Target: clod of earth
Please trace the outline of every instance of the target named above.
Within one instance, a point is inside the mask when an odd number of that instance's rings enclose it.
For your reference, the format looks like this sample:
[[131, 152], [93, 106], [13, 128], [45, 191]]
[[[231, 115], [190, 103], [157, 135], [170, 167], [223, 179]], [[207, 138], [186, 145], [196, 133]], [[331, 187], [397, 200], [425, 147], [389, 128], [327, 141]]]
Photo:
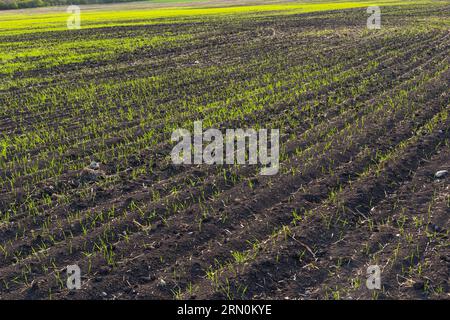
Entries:
[[96, 182], [100, 179], [104, 178], [106, 175], [103, 171], [99, 170], [95, 170], [90, 168], [86, 168], [82, 170], [80, 177], [80, 182], [83, 183], [87, 183]]

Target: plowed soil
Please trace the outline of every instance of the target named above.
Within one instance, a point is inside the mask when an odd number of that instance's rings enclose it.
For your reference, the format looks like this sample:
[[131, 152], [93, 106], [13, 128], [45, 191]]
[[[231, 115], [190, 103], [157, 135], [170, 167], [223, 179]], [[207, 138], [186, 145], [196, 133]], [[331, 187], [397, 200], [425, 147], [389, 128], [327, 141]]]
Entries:
[[[450, 176], [434, 177], [438, 170], [450, 170], [450, 90], [450, 4], [441, 1], [437, 6], [395, 6], [384, 8], [381, 30], [367, 30], [365, 8], [289, 15], [265, 14], [236, 18], [210, 17], [194, 21], [9, 35], [2, 35], [2, 46], [13, 46], [18, 42], [54, 44], [63, 41], [110, 39], [139, 39], [160, 34], [183, 36], [168, 45], [146, 45], [96, 58], [19, 69], [5, 76], [0, 91], [0, 142], [9, 141], [2, 158], [0, 145], [0, 299], [433, 299], [449, 299]], [[201, 118], [216, 129], [261, 127], [281, 129], [281, 170], [276, 176], [260, 176], [258, 166], [172, 165], [170, 133]], [[79, 265], [82, 272], [82, 290], [66, 289], [66, 265]], [[366, 271], [369, 265], [380, 265], [382, 290], [369, 290], [366, 286]], [[100, 169], [89, 169], [90, 161], [98, 161]]]

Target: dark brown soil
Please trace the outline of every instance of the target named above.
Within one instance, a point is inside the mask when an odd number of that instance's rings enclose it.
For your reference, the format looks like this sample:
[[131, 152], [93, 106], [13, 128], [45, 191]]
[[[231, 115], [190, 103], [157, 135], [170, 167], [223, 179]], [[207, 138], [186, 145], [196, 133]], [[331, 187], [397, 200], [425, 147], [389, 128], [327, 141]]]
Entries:
[[[110, 58], [14, 73], [13, 79], [44, 77], [39, 87], [13, 87], [0, 93], [0, 105], [14, 102], [22, 108], [0, 112], [0, 130], [14, 137], [48, 128], [73, 133], [64, 137], [55, 132], [55, 145], [40, 145], [8, 155], [1, 170], [0, 215], [15, 211], [0, 223], [0, 299], [325, 299], [449, 299], [450, 250], [449, 246], [450, 176], [435, 178], [437, 170], [450, 170], [449, 126], [450, 36], [448, 29], [425, 26], [420, 32], [412, 27], [429, 18], [450, 14], [449, 6], [439, 10], [390, 8], [383, 21], [385, 28], [373, 33], [365, 31], [364, 10], [350, 10], [289, 16], [263, 16], [252, 19], [212, 19], [199, 23], [169, 24], [80, 30], [79, 34], [60, 32], [4, 37], [3, 42], [57, 40], [61, 37], [109, 38], [163, 33], [194, 34], [194, 41], [183, 41], [169, 48], [143, 48]], [[215, 128], [280, 127], [283, 156], [280, 173], [270, 177], [260, 176], [258, 166], [174, 166], [170, 161], [170, 129], [188, 122], [217, 114]], [[67, 101], [60, 91], [86, 88], [90, 85], [100, 86], [93, 101], [106, 104], [86, 107], [85, 101]], [[76, 264], [82, 269], [82, 290], [67, 290], [65, 267]], [[381, 267], [382, 290], [370, 290], [365, 287], [367, 266], [376, 265]], [[117, 116], [117, 120], [102, 124], [98, 132], [83, 130], [100, 119], [111, 118], [130, 108], [140, 115], [130, 120]], [[64, 108], [54, 108], [51, 100], [42, 103], [31, 98], [44, 87]], [[160, 79], [160, 87], [129, 87], [127, 80]], [[231, 111], [245, 109], [252, 100], [264, 107], [234, 115]], [[88, 169], [90, 161], [103, 157], [99, 170]], [[58, 173], [50, 170], [52, 158], [62, 165]], [[117, 92], [108, 91], [103, 84], [119, 84]], [[145, 138], [149, 130], [154, 132], [151, 146]], [[229, 103], [230, 113], [217, 111]], [[194, 111], [192, 105], [205, 106], [204, 111]], [[39, 169], [36, 173], [26, 170], [33, 166]], [[5, 183], [14, 177], [15, 185]], [[26, 163], [15, 160], [27, 157]]]

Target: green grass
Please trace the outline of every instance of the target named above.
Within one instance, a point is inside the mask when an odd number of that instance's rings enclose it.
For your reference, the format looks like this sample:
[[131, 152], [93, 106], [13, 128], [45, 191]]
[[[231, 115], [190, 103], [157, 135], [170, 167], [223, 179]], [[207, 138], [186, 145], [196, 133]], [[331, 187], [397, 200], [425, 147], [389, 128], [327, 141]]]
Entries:
[[[354, 8], [362, 8], [373, 5], [374, 1], [343, 1], [311, 3], [300, 2], [290, 2], [286, 4], [269, 4], [232, 6], [220, 7], [192, 7], [145, 9], [128, 9], [108, 11], [103, 9], [101, 10], [90, 10], [82, 11], [81, 28], [96, 28], [109, 26], [142, 25], [160, 23], [171, 23], [191, 21], [200, 21], [203, 16], [214, 16], [247, 14], [294, 14], [333, 10], [338, 10]], [[36, 13], [30, 11], [25, 14], [9, 13], [2, 13], [0, 23], [0, 34], [18, 34], [51, 31], [61, 31], [67, 29], [66, 23], [68, 16], [66, 12], [48, 13]], [[383, 0], [375, 3], [379, 6], [386, 6], [424, 4], [430, 1], [411, 1]]]
[[[2, 67], [0, 73], [5, 75], [30, 70], [86, 61], [105, 61], [112, 57], [144, 47], [169, 47], [181, 41], [194, 41], [192, 35], [186, 34], [180, 35], [163, 34], [150, 37], [143, 36], [137, 37], [110, 39], [86, 39], [80, 38], [75, 40], [70, 37], [66, 42], [62, 36], [56, 43], [52, 40], [35, 42], [29, 41], [11, 41], [0, 43], [0, 47]], [[287, 15], [320, 11], [335, 10], [366, 7], [373, 3], [368, 1], [353, 1], [311, 2], [305, 3], [300, 1], [283, 4], [267, 4], [240, 6], [227, 5], [222, 7], [203, 7], [199, 5], [195, 7], [171, 7], [143, 9], [129, 8], [125, 5], [108, 11], [108, 4], [101, 8], [88, 8], [82, 11], [81, 24], [82, 29], [100, 28], [104, 27], [199, 22], [205, 19], [216, 19], [220, 17], [247, 18], [253, 15], [261, 16], [272, 15]], [[22, 13], [10, 12], [4, 12], [0, 14], [0, 38], [34, 33], [67, 31], [67, 19], [69, 15], [62, 8], [54, 12], [29, 10]], [[407, 1], [385, 0], [376, 4], [385, 6], [410, 5], [416, 2], [426, 5], [427, 1]], [[15, 84], [20, 85], [27, 81], [32, 83], [33, 79], [27, 79]], [[162, 0], [157, 2], [177, 2], [177, 0]], [[441, 25], [445, 26], [444, 21], [436, 20]], [[322, 31], [332, 33], [332, 29]], [[0, 88], [6, 88], [0, 83]], [[16, 83], [11, 81], [11, 86]]]

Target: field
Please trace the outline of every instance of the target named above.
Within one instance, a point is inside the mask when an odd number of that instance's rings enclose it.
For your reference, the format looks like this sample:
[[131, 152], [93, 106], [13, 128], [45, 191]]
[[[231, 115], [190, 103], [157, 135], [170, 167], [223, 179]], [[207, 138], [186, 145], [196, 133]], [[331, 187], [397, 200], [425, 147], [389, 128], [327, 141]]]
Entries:
[[[67, 30], [65, 7], [0, 11], [0, 299], [449, 299], [450, 241], [450, 175], [434, 176], [437, 171], [450, 170], [450, 87], [450, 1], [279, 1], [239, 0], [235, 2], [214, 0], [82, 6], [80, 30]], [[194, 120], [203, 120], [203, 128], [265, 128], [280, 129], [280, 171], [274, 176], [262, 176], [257, 165], [174, 165], [171, 158], [173, 130], [192, 127]], [[67, 290], [66, 266], [79, 265], [82, 275], [82, 290]], [[381, 290], [370, 290], [366, 287], [367, 267], [374, 264], [381, 268]], [[367, 29], [369, 5], [381, 6], [382, 29]]]

